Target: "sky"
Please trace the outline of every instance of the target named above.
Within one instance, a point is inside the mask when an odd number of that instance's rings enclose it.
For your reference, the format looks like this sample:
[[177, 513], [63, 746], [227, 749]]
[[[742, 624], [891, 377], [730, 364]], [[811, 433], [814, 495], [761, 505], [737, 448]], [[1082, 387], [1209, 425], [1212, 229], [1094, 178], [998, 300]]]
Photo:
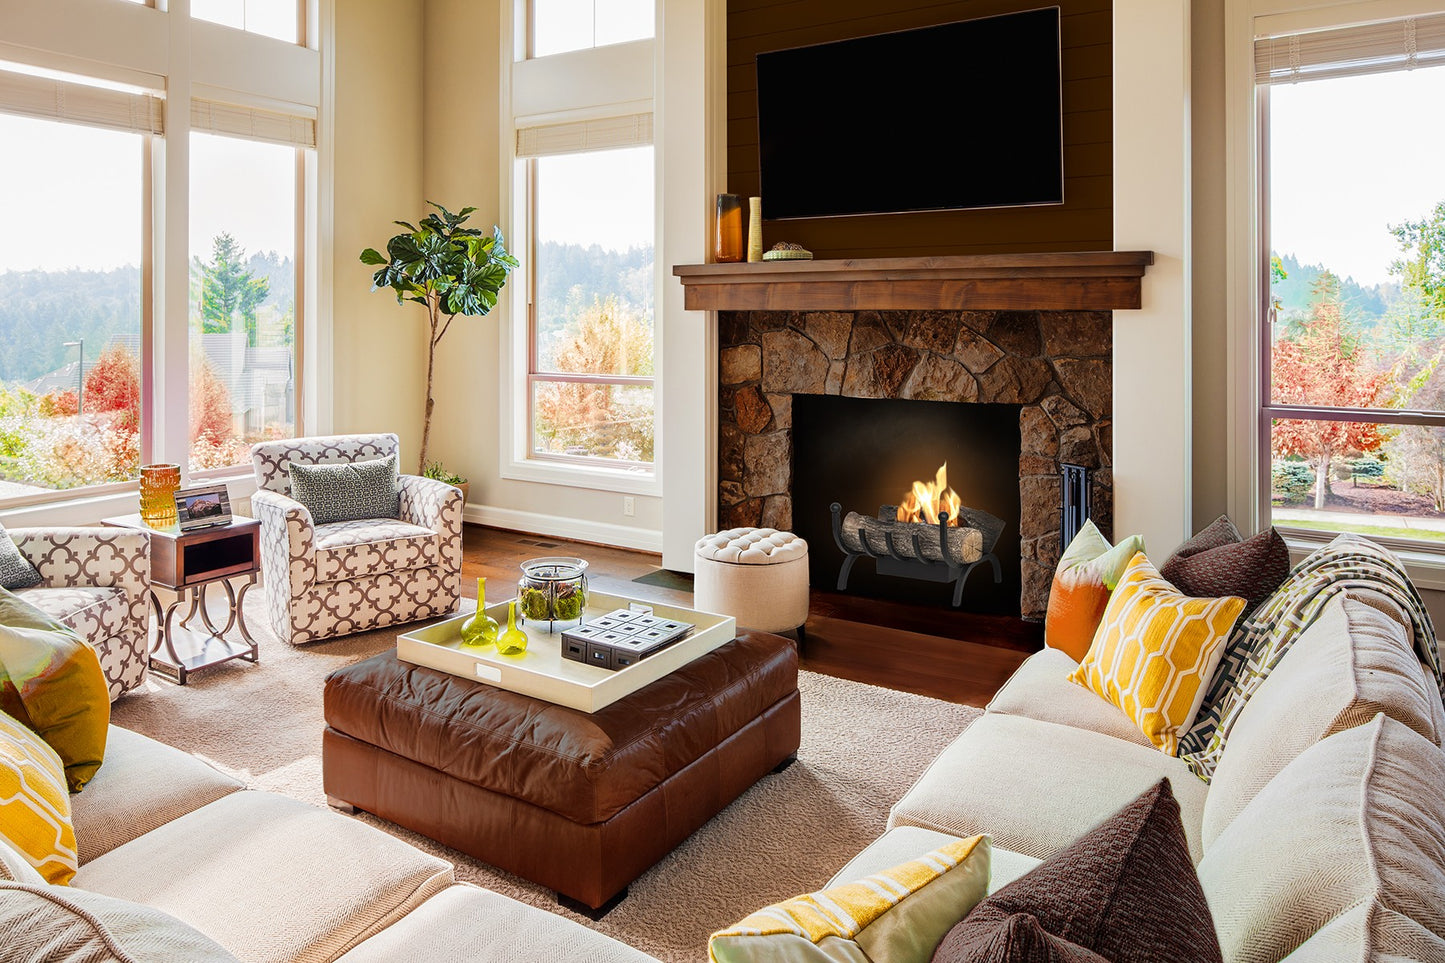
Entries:
[[[142, 262], [141, 135], [28, 119], [0, 113], [0, 144], [26, 143], [30, 149], [0, 152], [0, 271], [37, 269], [55, 271], [73, 268], [106, 270]], [[191, 252], [207, 259], [214, 235], [228, 230], [248, 253], [273, 250], [287, 257], [295, 253], [295, 154], [291, 147], [199, 134], [192, 136]]]
[[538, 56], [652, 37], [655, 31], [655, 5], [653, 0], [533, 0], [535, 13], [534, 55]]
[[620, 250], [652, 242], [655, 234], [652, 146], [573, 154], [547, 156], [538, 159], [537, 240], [589, 245], [595, 243], [607, 249]]
[[1391, 280], [1389, 264], [1402, 251], [1387, 225], [1424, 218], [1445, 196], [1445, 125], [1439, 121], [1440, 104], [1445, 103], [1445, 66], [1415, 70], [1270, 87], [1270, 244], [1277, 253], [1294, 255], [1303, 263], [1321, 263], [1339, 275], [1367, 285]]

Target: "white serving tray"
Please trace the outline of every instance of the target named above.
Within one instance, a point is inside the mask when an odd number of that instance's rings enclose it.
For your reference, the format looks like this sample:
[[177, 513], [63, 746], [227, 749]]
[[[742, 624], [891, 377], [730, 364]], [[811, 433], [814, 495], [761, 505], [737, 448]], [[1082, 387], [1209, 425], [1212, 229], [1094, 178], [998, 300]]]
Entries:
[[[586, 712], [595, 712], [736, 638], [735, 618], [658, 603], [627, 598], [591, 591], [582, 622], [636, 602], [648, 606], [658, 616], [696, 625], [692, 635], [626, 668], [614, 671], [566, 659], [562, 657], [561, 626], [549, 633], [546, 623], [526, 622], [522, 627], [529, 639], [527, 651], [517, 656], [501, 656], [494, 647], [475, 649], [461, 645], [460, 628], [472, 616], [470, 612], [398, 636], [397, 655], [399, 659]], [[486, 611], [506, 630], [507, 602], [488, 605]]]

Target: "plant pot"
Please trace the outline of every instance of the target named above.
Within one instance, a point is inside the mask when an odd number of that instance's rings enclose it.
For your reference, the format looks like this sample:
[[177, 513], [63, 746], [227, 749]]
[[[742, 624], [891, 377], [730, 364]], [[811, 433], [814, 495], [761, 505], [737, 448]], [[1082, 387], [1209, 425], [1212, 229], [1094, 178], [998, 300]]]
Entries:
[[461, 490], [463, 505], [465, 506], [469, 499], [469, 494], [470, 486], [469, 482], [461, 482], [456, 486]]

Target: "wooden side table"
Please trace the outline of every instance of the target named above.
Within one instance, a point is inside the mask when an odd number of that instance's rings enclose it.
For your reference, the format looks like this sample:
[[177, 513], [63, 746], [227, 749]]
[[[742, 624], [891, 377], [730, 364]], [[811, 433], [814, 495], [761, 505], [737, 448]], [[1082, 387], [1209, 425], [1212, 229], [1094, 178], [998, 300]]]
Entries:
[[[259, 569], [259, 520], [235, 515], [229, 524], [182, 532], [176, 524], [164, 529], [151, 528], [136, 514], [103, 519], [103, 525], [144, 530], [150, 535], [151, 602], [156, 621], [157, 636], [150, 654], [150, 668], [184, 686], [190, 672], [239, 658], [258, 663], [260, 651], [246, 624], [243, 607], [246, 595], [256, 583]], [[217, 628], [205, 606], [206, 589], [218, 582], [226, 595], [228, 614], [224, 625]], [[157, 585], [175, 592], [176, 599], [163, 606], [155, 589]], [[230, 580], [241, 575], [247, 579], [237, 592]], [[178, 609], [188, 601], [190, 606], [178, 622], [174, 621]], [[234, 627], [239, 632], [240, 640], [227, 637]], [[198, 616], [204, 631], [190, 625]]]

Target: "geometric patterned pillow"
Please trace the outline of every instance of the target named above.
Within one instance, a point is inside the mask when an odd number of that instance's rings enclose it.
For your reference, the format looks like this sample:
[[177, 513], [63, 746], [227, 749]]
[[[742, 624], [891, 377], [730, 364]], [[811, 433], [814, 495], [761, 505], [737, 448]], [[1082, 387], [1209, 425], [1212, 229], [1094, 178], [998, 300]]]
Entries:
[[77, 869], [77, 851], [63, 766], [58, 755], [35, 734], [7, 714], [0, 713], [0, 836], [50, 883], [69, 884]]
[[19, 550], [9, 533], [0, 526], [0, 587], [13, 590], [32, 587], [41, 583], [42, 577], [34, 565]]
[[396, 518], [400, 515], [399, 494], [400, 489], [397, 456], [393, 454], [377, 460], [315, 465], [288, 464], [292, 497], [310, 510], [315, 524], [370, 518]]
[[836, 963], [863, 959], [896, 963], [927, 963], [948, 931], [986, 895], [990, 874], [990, 841], [985, 835], [951, 842], [919, 858], [849, 884], [793, 898], [765, 908], [711, 937], [709, 944], [710, 963]]
[[1112, 594], [1091, 647], [1069, 679], [1097, 693], [1125, 712], [1157, 748], [1169, 755], [1177, 754], [1180, 735], [1189, 729], [1203, 701], [1207, 685], [1222, 656], [1228, 634], [1245, 603], [1241, 597], [1193, 598], [1182, 594], [1156, 571], [1143, 553], [1138, 553], [1130, 562], [1122, 580]]

